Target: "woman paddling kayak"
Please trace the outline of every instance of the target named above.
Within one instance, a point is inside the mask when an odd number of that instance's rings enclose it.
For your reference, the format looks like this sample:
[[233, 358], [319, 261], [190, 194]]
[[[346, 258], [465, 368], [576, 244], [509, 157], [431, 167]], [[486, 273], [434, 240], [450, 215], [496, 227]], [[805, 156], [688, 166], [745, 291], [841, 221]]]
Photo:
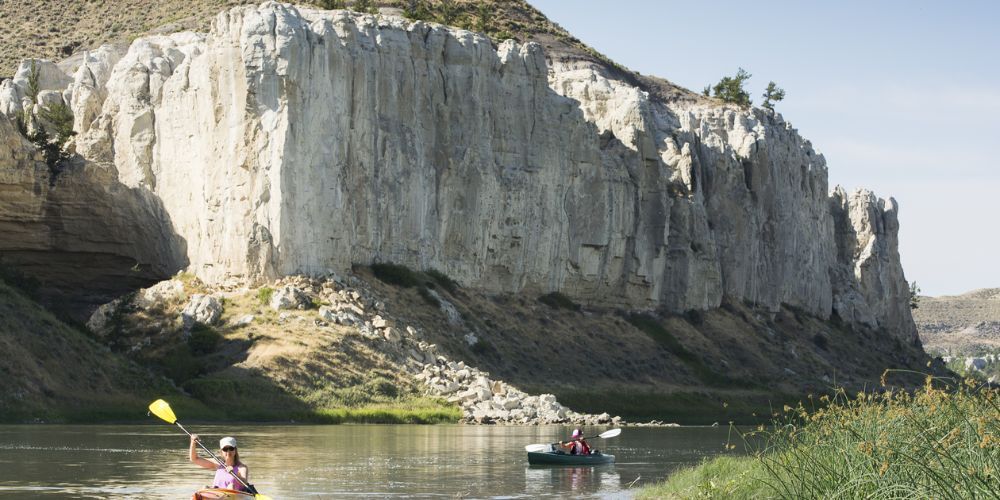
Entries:
[[[216, 470], [212, 488], [222, 488], [239, 491], [247, 491], [243, 484], [249, 484], [247, 466], [240, 461], [235, 437], [225, 437], [220, 440], [220, 446], [221, 454], [225, 461], [224, 465], [199, 457], [197, 450], [198, 434], [192, 434], [190, 440], [189, 460], [203, 468]], [[239, 476], [240, 481], [233, 477], [234, 473]]]

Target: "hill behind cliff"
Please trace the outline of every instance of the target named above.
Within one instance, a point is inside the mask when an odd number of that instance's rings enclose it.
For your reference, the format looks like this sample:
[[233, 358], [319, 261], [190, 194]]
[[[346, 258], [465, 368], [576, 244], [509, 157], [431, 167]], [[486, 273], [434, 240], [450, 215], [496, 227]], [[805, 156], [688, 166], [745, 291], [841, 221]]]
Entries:
[[919, 307], [912, 312], [920, 337], [928, 351], [956, 355], [969, 355], [982, 351], [992, 351], [1000, 349], [1000, 288], [984, 288], [953, 296], [920, 296]]
[[[215, 14], [232, 6], [261, 4], [261, 0], [127, 0], [61, 3], [30, 0], [25, 2], [0, 2], [0, 17], [6, 21], [0, 26], [0, 79], [12, 76], [21, 60], [29, 58], [44, 58], [56, 61], [111, 43], [129, 43], [139, 36], [188, 30], [207, 33]], [[387, 13], [454, 26], [485, 33], [498, 42], [508, 38], [539, 43], [552, 55], [602, 62], [621, 75], [664, 99], [702, 100], [700, 95], [677, 86], [662, 78], [639, 75], [621, 67], [550, 20], [528, 2], [521, 0], [382, 0], [368, 3], [376, 10], [382, 8]], [[295, 2], [304, 6], [318, 8], [356, 8], [361, 2], [320, 0], [311, 2]]]

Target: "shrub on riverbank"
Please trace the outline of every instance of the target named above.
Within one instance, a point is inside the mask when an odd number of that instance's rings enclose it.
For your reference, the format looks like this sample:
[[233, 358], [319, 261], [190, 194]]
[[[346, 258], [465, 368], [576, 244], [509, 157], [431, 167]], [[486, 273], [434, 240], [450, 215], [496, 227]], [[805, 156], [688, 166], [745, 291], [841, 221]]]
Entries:
[[900, 496], [922, 498], [995, 498], [1000, 496], [1000, 391], [968, 382], [946, 385], [947, 380], [928, 378], [924, 388], [915, 392], [892, 390], [879, 394], [859, 394], [852, 399], [841, 390], [831, 398], [824, 396], [812, 410], [801, 404], [795, 408], [785, 406], [781, 417], [770, 430], [762, 427], [745, 435], [756, 451], [748, 458], [723, 457], [675, 474], [664, 483], [643, 489], [638, 498], [680, 498], [699, 497], [722, 498], [842, 498], [894, 498]]

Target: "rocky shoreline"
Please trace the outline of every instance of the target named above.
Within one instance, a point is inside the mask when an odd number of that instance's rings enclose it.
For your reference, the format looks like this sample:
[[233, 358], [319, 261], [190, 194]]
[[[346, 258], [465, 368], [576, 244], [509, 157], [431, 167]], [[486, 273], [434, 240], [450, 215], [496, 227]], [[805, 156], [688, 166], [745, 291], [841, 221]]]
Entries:
[[[579, 413], [561, 404], [553, 394], [529, 394], [505, 382], [490, 377], [490, 373], [446, 357], [415, 328], [393, 317], [387, 310], [386, 302], [356, 276], [341, 277], [331, 273], [324, 277], [291, 276], [279, 279], [268, 286], [274, 290], [266, 307], [279, 312], [279, 322], [311, 321], [317, 329], [338, 325], [351, 328], [372, 347], [396, 363], [425, 388], [425, 395], [440, 398], [459, 406], [462, 411], [461, 423], [472, 424], [544, 425], [549, 424], [584, 425], [628, 425], [619, 415]], [[178, 320], [187, 333], [196, 325], [219, 326], [227, 296], [250, 293], [250, 289], [241, 285], [222, 286], [187, 296], [183, 282], [175, 278], [139, 291], [128, 305], [148, 310], [163, 309], [163, 303], [179, 299], [186, 301]], [[88, 320], [88, 328], [99, 335], [106, 334], [116, 310], [124, 305], [122, 298], [100, 307]], [[231, 326], [247, 326], [256, 322], [253, 315], [230, 319]], [[444, 314], [454, 313], [454, 306], [435, 293]], [[661, 421], [643, 425], [663, 425]]]

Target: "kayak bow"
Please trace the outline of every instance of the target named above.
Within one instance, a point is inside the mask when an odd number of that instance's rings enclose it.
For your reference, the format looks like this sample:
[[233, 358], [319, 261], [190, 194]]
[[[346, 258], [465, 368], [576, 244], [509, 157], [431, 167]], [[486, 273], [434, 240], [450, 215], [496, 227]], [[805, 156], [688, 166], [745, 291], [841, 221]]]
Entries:
[[253, 500], [256, 496], [246, 492], [228, 489], [218, 488], [208, 488], [199, 490], [192, 495], [192, 500]]

